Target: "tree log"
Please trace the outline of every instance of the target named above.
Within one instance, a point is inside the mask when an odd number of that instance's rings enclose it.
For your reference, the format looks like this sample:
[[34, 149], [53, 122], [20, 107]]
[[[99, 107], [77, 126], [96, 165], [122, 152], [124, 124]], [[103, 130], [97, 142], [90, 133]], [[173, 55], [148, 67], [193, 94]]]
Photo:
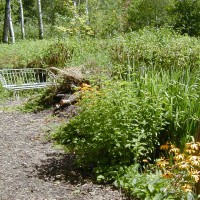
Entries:
[[80, 92], [77, 92], [73, 94], [68, 98], [65, 98], [61, 99], [60, 104], [61, 107], [65, 105], [76, 103], [80, 97]]

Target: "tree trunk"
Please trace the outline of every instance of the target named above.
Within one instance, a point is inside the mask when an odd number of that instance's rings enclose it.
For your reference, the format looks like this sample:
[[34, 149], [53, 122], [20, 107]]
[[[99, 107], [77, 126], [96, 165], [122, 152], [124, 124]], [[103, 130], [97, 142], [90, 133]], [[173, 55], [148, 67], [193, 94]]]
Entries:
[[73, 0], [74, 8], [74, 17], [75, 19], [78, 15], [77, 10], [77, 1], [75, 0]]
[[4, 23], [3, 38], [3, 43], [8, 43], [9, 29], [10, 12], [10, 1], [12, 0], [6, 0], [5, 12]]
[[24, 16], [23, 7], [22, 0], [19, 0], [20, 8], [20, 17], [21, 29], [21, 33], [22, 35], [21, 36], [23, 40], [25, 37], [24, 23]]
[[86, 23], [89, 24], [89, 13], [88, 4], [88, 0], [86, 0], [85, 10], [86, 14], [86, 20], [87, 18]]
[[42, 0], [37, 0], [38, 8], [38, 17], [39, 31], [39, 39], [43, 39], [44, 35], [43, 23], [42, 16], [41, 1]]
[[11, 7], [10, 9], [9, 22], [9, 28], [11, 40], [12, 43], [15, 43], [15, 37], [13, 25], [12, 21], [11, 12]]

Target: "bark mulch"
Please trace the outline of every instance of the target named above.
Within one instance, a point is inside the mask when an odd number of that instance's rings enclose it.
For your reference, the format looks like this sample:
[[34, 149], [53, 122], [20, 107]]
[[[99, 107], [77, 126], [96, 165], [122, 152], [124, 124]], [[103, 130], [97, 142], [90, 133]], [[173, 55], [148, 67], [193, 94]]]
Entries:
[[121, 193], [117, 190], [108, 185], [101, 185], [94, 182], [92, 175], [85, 172], [74, 165], [74, 155], [66, 155], [60, 150], [53, 147], [53, 143], [47, 139], [46, 135], [52, 128], [52, 126], [59, 124], [58, 118], [55, 118], [47, 111], [36, 113], [24, 113], [16, 111], [5, 111], [5, 107], [0, 104], [0, 199], [5, 200], [73, 200], [120, 200], [124, 199]]

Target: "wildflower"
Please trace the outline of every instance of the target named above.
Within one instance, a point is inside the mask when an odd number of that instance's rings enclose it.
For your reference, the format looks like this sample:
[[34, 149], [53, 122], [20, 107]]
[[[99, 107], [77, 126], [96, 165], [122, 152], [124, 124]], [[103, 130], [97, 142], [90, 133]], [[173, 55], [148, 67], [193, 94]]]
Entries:
[[191, 144], [190, 148], [193, 150], [198, 150], [199, 148], [198, 149], [198, 144], [194, 143], [192, 144]]
[[185, 152], [189, 154], [191, 154], [195, 153], [195, 150], [191, 149], [186, 149]]
[[195, 181], [196, 182], [200, 181], [199, 180], [199, 175], [197, 171], [193, 172], [190, 174], [191, 176]]
[[200, 146], [200, 142], [196, 142], [197, 145]]
[[82, 82], [81, 87], [90, 88], [91, 88], [91, 85], [84, 83], [83, 84]]
[[160, 146], [160, 149], [163, 150], [169, 150], [171, 147], [171, 142], [167, 141], [166, 144]]
[[166, 171], [163, 175], [163, 179], [164, 178], [168, 179], [173, 177], [173, 175], [170, 171]]
[[200, 157], [198, 156], [191, 156], [189, 159], [192, 165], [194, 165], [199, 166], [200, 164]]
[[186, 143], [185, 146], [188, 150], [189, 149], [191, 148], [191, 143]]
[[176, 148], [176, 146], [172, 144], [170, 147], [172, 148], [170, 149]]
[[182, 189], [186, 192], [191, 192], [192, 190], [192, 189], [191, 185], [188, 184], [184, 184], [182, 187]]
[[169, 146], [165, 144], [166, 145], [161, 145], [160, 148], [162, 150], [168, 150], [169, 148]]
[[175, 154], [180, 152], [181, 151], [177, 148], [173, 148], [168, 152], [171, 153], [175, 153]]
[[183, 154], [179, 154], [174, 157], [174, 158], [176, 161], [180, 161], [184, 160], [185, 155]]
[[166, 166], [170, 163], [168, 161], [162, 158], [157, 162], [157, 166], [161, 168], [167, 167]]
[[184, 161], [178, 164], [180, 165], [178, 167], [183, 170], [186, 169], [188, 169], [190, 167], [188, 162]]

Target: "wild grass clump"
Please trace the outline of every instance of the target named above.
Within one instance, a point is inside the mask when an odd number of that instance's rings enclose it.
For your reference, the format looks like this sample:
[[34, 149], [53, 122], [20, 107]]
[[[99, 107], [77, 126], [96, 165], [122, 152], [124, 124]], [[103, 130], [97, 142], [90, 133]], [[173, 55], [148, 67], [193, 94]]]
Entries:
[[1, 48], [0, 49], [0, 64], [1, 68], [14, 68], [27, 67], [28, 63], [32, 62], [34, 60], [39, 57], [42, 57], [45, 52], [45, 50], [51, 43], [51, 41], [44, 40], [42, 41], [35, 41], [32, 40], [28, 41], [21, 41], [17, 43], [11, 45], [5, 44], [0, 44]]

